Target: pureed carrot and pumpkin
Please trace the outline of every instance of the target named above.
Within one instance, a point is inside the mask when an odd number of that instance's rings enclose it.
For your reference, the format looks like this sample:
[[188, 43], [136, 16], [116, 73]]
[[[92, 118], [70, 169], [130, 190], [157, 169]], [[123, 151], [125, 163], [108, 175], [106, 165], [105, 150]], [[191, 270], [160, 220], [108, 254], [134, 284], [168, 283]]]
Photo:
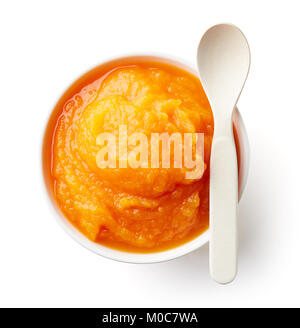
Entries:
[[[51, 182], [55, 198], [61, 210], [72, 224], [91, 240], [115, 249], [136, 252], [153, 252], [168, 249], [184, 243], [196, 237], [208, 228], [209, 210], [209, 179], [209, 162], [211, 142], [213, 133], [213, 116], [207, 99], [198, 78], [188, 72], [169, 64], [145, 61], [123, 63], [116, 67], [108, 67], [102, 72], [96, 69], [85, 75], [85, 86], [79, 90], [76, 82], [68, 93], [68, 98], [58, 104], [59, 108], [52, 134], [51, 159]], [[150, 168], [133, 168], [129, 165], [125, 168], [100, 168], [97, 164], [97, 155], [101, 147], [97, 141], [98, 134], [110, 132], [118, 136], [120, 126], [126, 126], [128, 135], [137, 131], [148, 136], [152, 133], [204, 133], [204, 174], [198, 179], [186, 179], [184, 168]], [[128, 144], [128, 151], [133, 149]], [[119, 157], [118, 150], [114, 156]], [[81, 77], [80, 86], [84, 82]]]

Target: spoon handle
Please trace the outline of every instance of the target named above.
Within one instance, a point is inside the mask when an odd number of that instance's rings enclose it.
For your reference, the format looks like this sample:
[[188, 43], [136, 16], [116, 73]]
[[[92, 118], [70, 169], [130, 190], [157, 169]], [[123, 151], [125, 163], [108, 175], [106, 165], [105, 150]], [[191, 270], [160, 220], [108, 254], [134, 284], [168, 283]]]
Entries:
[[223, 137], [220, 136], [213, 139], [211, 152], [210, 179], [210, 269], [210, 273], [214, 280], [222, 284], [230, 283], [235, 278], [237, 270], [237, 217], [238, 187], [238, 177], [236, 149], [233, 134]]

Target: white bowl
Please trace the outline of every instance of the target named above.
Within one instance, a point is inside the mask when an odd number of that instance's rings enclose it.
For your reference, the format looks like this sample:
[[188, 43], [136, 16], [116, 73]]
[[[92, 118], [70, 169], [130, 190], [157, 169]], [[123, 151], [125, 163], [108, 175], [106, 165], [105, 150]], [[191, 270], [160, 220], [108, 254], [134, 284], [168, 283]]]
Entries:
[[[62, 213], [55, 200], [51, 189], [50, 178], [50, 166], [47, 152], [51, 141], [49, 137], [52, 125], [54, 124], [56, 117], [56, 113], [57, 105], [53, 111], [53, 108], [47, 123], [43, 139], [42, 150], [42, 171], [45, 188], [46, 186], [47, 197], [50, 202], [50, 206], [54, 216], [63, 229], [75, 240], [83, 246], [92, 251], [107, 258], [123, 262], [134, 263], [153, 263], [171, 260], [187, 254], [201, 247], [209, 241], [209, 229], [194, 239], [182, 245], [169, 250], [151, 253], [133, 253], [112, 249], [89, 240], [70, 223]], [[239, 198], [241, 197], [246, 183], [249, 165], [249, 145], [246, 130], [240, 114], [236, 107], [233, 117], [234, 124], [238, 135], [239, 151], [238, 155], [240, 164], [239, 175]], [[145, 55], [129, 55], [111, 59], [104, 62], [97, 67], [101, 68], [106, 66], [108, 67], [132, 60], [136, 62], [146, 60], [169, 63], [191, 72], [197, 76], [196, 70], [190, 65], [181, 60], [176, 59], [164, 56], [150, 55]], [[84, 81], [84, 77], [88, 72], [77, 78], [74, 83], [80, 80]], [[71, 85], [64, 94], [72, 87]]]

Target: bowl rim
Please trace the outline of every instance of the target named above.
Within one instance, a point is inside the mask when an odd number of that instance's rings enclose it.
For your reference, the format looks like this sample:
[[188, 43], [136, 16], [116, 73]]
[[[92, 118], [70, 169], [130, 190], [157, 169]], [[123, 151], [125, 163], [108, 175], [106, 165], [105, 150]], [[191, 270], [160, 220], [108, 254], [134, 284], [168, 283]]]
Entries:
[[[129, 59], [143, 59], [161, 62], [169, 63], [198, 76], [195, 63], [194, 65], [187, 60], [171, 55], [151, 52], [143, 53], [135, 52], [109, 57], [103, 60], [98, 64], [86, 69], [78, 76], [72, 79], [68, 85], [58, 96], [53, 106], [52, 105], [43, 127], [41, 141], [41, 173], [43, 193], [47, 199], [47, 203], [49, 208], [57, 222], [67, 234], [85, 248], [93, 252], [106, 258], [121, 262], [139, 264], [144, 264], [164, 262], [186, 255], [196, 250], [206, 244], [209, 240], [209, 228], [197, 237], [183, 244], [170, 249], [151, 253], [137, 253], [129, 252], [113, 249], [91, 241], [72, 225], [60, 210], [53, 197], [52, 192], [47, 185], [43, 154], [46, 134], [53, 110], [58, 102], [71, 85], [84, 75], [95, 68], [115, 61]], [[249, 165], [249, 145], [248, 138], [245, 126], [241, 116], [236, 107], [237, 116], [240, 126], [240, 131], [242, 138], [242, 145], [244, 157], [245, 168], [240, 191], [240, 195], [243, 193], [247, 180]]]

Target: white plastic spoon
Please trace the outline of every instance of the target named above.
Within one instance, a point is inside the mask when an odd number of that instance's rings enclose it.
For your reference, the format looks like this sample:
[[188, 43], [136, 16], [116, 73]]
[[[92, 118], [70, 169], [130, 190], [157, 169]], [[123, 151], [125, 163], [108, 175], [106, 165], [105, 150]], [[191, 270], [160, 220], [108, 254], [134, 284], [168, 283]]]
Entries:
[[237, 223], [238, 179], [236, 149], [233, 135], [232, 114], [248, 75], [250, 64], [250, 51], [246, 38], [238, 28], [229, 24], [222, 24], [211, 27], [203, 36], [199, 44], [197, 58], [200, 79], [210, 103], [214, 117], [214, 134], [211, 151], [210, 170], [210, 272], [213, 279], [219, 283], [225, 284], [230, 282], [235, 278], [237, 270]]

